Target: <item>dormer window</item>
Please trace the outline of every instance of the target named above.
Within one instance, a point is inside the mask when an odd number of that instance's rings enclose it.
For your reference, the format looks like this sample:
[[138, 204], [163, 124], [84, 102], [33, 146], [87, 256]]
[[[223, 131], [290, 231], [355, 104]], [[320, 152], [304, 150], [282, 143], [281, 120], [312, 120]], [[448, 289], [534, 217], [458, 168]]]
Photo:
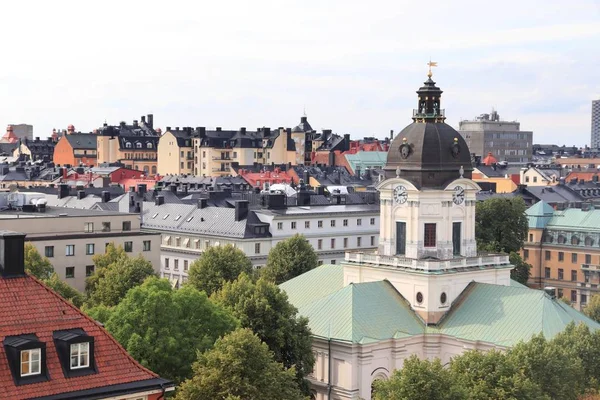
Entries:
[[147, 144], [147, 148], [150, 149], [153, 147], [152, 143], [150, 142], [148, 143]]
[[26, 335], [8, 336], [4, 339], [3, 343], [8, 362], [15, 384], [20, 385], [42, 382], [48, 380], [46, 364], [46, 343], [40, 342], [35, 334], [27, 334]]
[[136, 144], [136, 148], [140, 149], [142, 148], [142, 144], [141, 142], [137, 142]]
[[53, 337], [57, 352], [61, 365], [65, 377], [74, 377], [87, 375], [97, 373], [94, 358], [94, 337], [88, 336], [84, 329], [76, 328], [74, 329], [55, 331]]
[[132, 148], [132, 144], [130, 142], [126, 142], [125, 145], [126, 148]]

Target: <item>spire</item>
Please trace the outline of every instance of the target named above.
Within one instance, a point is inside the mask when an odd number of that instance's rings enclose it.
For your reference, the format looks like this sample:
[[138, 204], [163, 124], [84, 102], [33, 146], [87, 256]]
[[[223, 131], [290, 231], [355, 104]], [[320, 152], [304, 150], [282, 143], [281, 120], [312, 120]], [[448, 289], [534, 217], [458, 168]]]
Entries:
[[437, 62], [434, 62], [430, 60], [427, 64], [429, 68], [428, 75], [427, 73], [428, 78], [431, 78], [432, 76], [432, 72], [431, 68], [433, 67], [437, 67]]
[[444, 122], [445, 118], [445, 111], [440, 107], [442, 90], [436, 86], [436, 82], [431, 79], [432, 75], [431, 67], [437, 67], [437, 62], [430, 61], [426, 64], [430, 67], [427, 74], [428, 78], [417, 92], [418, 96], [418, 108], [413, 111], [413, 120], [419, 123], [432, 122], [437, 123]]

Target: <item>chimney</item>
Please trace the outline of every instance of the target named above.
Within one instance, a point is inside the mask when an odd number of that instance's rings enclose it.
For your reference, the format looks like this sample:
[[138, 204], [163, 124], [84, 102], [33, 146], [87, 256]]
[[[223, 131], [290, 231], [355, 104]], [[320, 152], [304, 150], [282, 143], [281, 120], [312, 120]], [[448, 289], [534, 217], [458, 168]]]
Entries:
[[0, 273], [4, 278], [25, 276], [24, 255], [24, 246], [25, 234], [11, 231], [0, 231]]
[[207, 201], [208, 203], [208, 199], [206, 198], [202, 198], [198, 199], [198, 204], [197, 202], [198, 209], [203, 209], [207, 207], [208, 206]]
[[164, 204], [164, 196], [160, 195], [157, 195], [155, 199], [155, 205], [159, 206]]
[[84, 190], [81, 190], [77, 191], [77, 198], [81, 200], [81, 199], [85, 198], [86, 194]]
[[66, 184], [62, 183], [58, 185], [58, 198], [61, 199], [66, 197], [69, 196], [69, 186]]
[[140, 196], [143, 196], [147, 191], [147, 185], [145, 184], [138, 184], [137, 189]]
[[111, 197], [109, 191], [102, 191], [102, 202], [105, 203], [109, 202]]
[[393, 140], [394, 132], [393, 130], [390, 130], [390, 141], [391, 141]]
[[174, 183], [169, 186], [171, 192], [176, 194], [177, 192], [177, 184], [174, 184]]
[[245, 219], [247, 217], [248, 213], [248, 207], [249, 203], [248, 200], [237, 200], [235, 203], [235, 221], [241, 221]]
[[147, 124], [152, 130], [153, 128], [153, 114], [148, 114], [147, 117]]
[[141, 121], [144, 125], [146, 122], [146, 117], [145, 116], [141, 116]]

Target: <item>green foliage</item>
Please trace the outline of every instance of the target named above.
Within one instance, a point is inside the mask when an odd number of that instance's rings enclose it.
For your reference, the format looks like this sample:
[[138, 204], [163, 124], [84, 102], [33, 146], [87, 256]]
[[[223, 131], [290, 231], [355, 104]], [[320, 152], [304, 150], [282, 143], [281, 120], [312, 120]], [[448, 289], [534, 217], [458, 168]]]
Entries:
[[51, 278], [52, 274], [54, 273], [54, 269], [48, 258], [42, 257], [34, 245], [27, 241], [24, 246], [24, 263], [26, 272], [35, 277], [39, 279], [43, 280]]
[[[128, 257], [122, 250], [120, 246], [116, 250], [113, 245], [109, 245], [111, 254], [109, 256], [103, 255], [98, 259], [94, 259], [95, 262], [99, 260], [97, 268], [92, 276], [88, 278], [86, 289], [88, 297], [88, 304], [91, 306], [102, 304], [108, 306], [116, 306], [125, 296], [128, 290], [141, 284], [147, 277], [156, 275], [151, 263], [145, 259], [140, 255], [134, 258]], [[105, 263], [106, 259], [112, 261], [109, 265]]]
[[380, 380], [376, 380], [374, 384], [374, 400], [455, 400], [463, 399], [464, 394], [456, 389], [449, 371], [443, 367], [439, 359], [433, 361], [425, 360], [420, 360], [415, 355], [404, 361], [404, 365], [402, 369], [396, 370], [388, 381]]
[[318, 266], [318, 258], [313, 248], [302, 235], [297, 234], [292, 237], [279, 242], [269, 253], [266, 266], [261, 270], [261, 275], [277, 284], [282, 283], [313, 269]]
[[230, 245], [212, 247], [205, 251], [200, 258], [191, 264], [188, 275], [188, 283], [197, 289], [205, 292], [209, 296], [221, 288], [225, 282], [230, 282], [235, 280], [243, 272], [252, 273], [252, 264], [244, 252]]
[[213, 349], [199, 355], [198, 360], [193, 366], [194, 376], [180, 385], [177, 393], [176, 400], [202, 400], [206, 399], [223, 400], [243, 399], [262, 400], [299, 400], [304, 399], [295, 381], [295, 369], [284, 369], [281, 364], [274, 361], [267, 345], [248, 329], [239, 329], [217, 340]]
[[507, 253], [518, 252], [522, 247], [528, 231], [528, 222], [524, 213], [527, 207], [522, 198], [518, 197], [508, 199], [506, 198], [492, 198], [476, 204], [476, 237], [478, 245], [480, 249], [498, 252], [502, 251]]
[[62, 297], [70, 302], [77, 307], [82, 307], [84, 300], [84, 295], [60, 279], [56, 273], [52, 273], [50, 278], [42, 280], [45, 284], [56, 292]]
[[104, 254], [98, 254], [94, 255], [93, 260], [96, 273], [86, 279], [86, 293], [88, 296], [95, 291], [99, 280], [103, 276], [97, 272], [105, 269], [109, 266], [128, 259], [128, 257], [122, 246], [116, 247], [114, 243], [109, 243], [106, 247]]
[[105, 325], [108, 330], [115, 338], [138, 361], [161, 376], [179, 382], [191, 375], [191, 366], [197, 353], [209, 349], [217, 338], [235, 328], [237, 323], [231, 315], [219, 306], [210, 302], [205, 294], [190, 286], [186, 286], [178, 290], [173, 290], [167, 280], [150, 277], [140, 286], [135, 287], [128, 291], [124, 299], [110, 312], [106, 309], [92, 310], [90, 314], [104, 318], [109, 315]]
[[295, 366], [298, 384], [308, 395], [308, 385], [304, 378], [312, 371], [315, 360], [312, 351], [312, 340], [307, 318], [297, 317], [297, 309], [289, 303], [287, 296], [279, 287], [264, 278], [260, 278], [256, 283], [246, 274], [242, 274], [236, 281], [225, 284], [221, 290], [212, 295], [211, 299], [229, 310], [240, 322], [242, 327], [251, 329], [269, 348], [273, 352], [275, 361], [282, 363], [286, 369]]
[[514, 265], [514, 269], [511, 270], [511, 279], [512, 279], [526, 286], [528, 280], [530, 276], [531, 264], [526, 263], [522, 258], [519, 253], [515, 252], [511, 252], [509, 256], [509, 260], [512, 265]]
[[592, 296], [586, 307], [585, 307], [583, 311], [585, 315], [594, 320], [597, 322], [600, 322], [600, 294], [597, 294]]
[[587, 389], [597, 391], [600, 387], [600, 363], [597, 361], [600, 360], [600, 330], [591, 332], [587, 325], [581, 324], [576, 325], [572, 322], [567, 328], [553, 339], [553, 344], [559, 347], [569, 351], [580, 360], [584, 371], [584, 379]]

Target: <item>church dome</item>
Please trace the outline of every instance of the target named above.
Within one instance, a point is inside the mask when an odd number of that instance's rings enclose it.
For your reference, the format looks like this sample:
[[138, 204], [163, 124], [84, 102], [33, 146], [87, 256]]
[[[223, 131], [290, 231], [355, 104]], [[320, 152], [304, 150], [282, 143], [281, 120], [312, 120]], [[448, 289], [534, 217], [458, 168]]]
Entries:
[[444, 110], [440, 108], [441, 91], [429, 77], [424, 86], [417, 91], [419, 95], [419, 108], [413, 111], [413, 123], [404, 128], [390, 144], [386, 165], [384, 169], [386, 178], [399, 176], [410, 181], [420, 188], [442, 188], [450, 182], [461, 177], [471, 178], [472, 174], [471, 157], [467, 144], [460, 134], [453, 128], [444, 122], [445, 118]]

